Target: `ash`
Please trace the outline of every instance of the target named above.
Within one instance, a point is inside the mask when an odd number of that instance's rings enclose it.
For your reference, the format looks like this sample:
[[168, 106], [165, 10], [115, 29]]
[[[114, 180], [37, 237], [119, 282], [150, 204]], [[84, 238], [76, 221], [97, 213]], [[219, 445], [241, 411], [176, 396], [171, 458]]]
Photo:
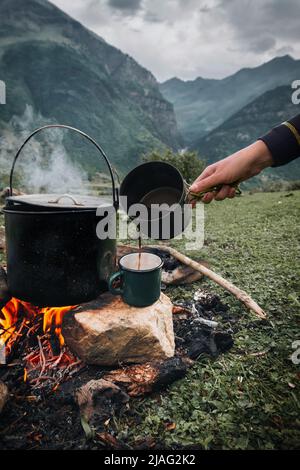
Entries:
[[223, 316], [228, 313], [228, 309], [220, 300], [218, 296], [199, 289], [194, 295], [193, 300], [189, 301], [178, 302], [175, 307], [181, 308], [182, 312], [178, 311], [178, 315], [174, 317], [174, 327], [176, 343], [176, 349], [187, 356], [192, 359], [197, 359], [202, 354], [207, 354], [216, 357], [220, 354], [225, 352], [233, 346], [232, 329], [230, 328], [224, 331], [216, 319]]

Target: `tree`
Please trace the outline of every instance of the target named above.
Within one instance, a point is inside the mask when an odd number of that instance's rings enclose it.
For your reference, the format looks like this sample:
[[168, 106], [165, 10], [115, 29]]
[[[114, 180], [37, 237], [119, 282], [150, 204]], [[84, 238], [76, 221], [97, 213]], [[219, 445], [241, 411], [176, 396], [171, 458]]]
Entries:
[[153, 151], [147, 154], [144, 154], [142, 157], [143, 162], [156, 161], [160, 161], [168, 163], [176, 167], [180, 172], [187, 183], [190, 184], [196, 179], [206, 166], [206, 162], [197, 155], [199, 154], [195, 151], [190, 151], [174, 152], [168, 149], [164, 151]]

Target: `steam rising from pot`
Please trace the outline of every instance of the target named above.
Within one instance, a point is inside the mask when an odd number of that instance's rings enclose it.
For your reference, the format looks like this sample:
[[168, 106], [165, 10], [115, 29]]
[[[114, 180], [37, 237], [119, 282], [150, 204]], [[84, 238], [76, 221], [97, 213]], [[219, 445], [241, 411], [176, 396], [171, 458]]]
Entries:
[[[47, 192], [51, 193], [56, 192], [85, 192], [85, 182], [87, 182], [87, 174], [79, 165], [72, 162], [64, 146], [63, 142], [64, 132], [55, 128], [46, 130], [38, 139], [33, 139], [24, 150], [17, 162], [16, 167], [17, 181], [14, 182], [14, 186], [21, 185], [24, 190], [30, 192]], [[36, 114], [31, 106], [27, 105], [24, 114], [20, 117], [14, 116], [0, 138], [0, 153], [1, 179], [9, 174], [13, 159], [18, 148], [32, 131], [37, 127], [53, 123], [48, 119], [43, 118], [41, 114]]]

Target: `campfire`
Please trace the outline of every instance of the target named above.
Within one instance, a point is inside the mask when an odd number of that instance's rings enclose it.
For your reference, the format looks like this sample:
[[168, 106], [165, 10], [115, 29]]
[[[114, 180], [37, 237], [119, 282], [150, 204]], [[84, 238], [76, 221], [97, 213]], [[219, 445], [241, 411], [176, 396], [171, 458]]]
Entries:
[[5, 355], [8, 361], [18, 355], [24, 365], [24, 381], [37, 388], [42, 384], [48, 383], [53, 389], [57, 389], [60, 383], [71, 371], [71, 369], [77, 366], [81, 363], [65, 346], [65, 342], [61, 329], [64, 315], [77, 306], [39, 308], [29, 303], [13, 298], [2, 308], [0, 315], [0, 347], [5, 347]]
[[[140, 363], [138, 375], [142, 377], [142, 386], [138, 388], [138, 395], [146, 390], [151, 391], [155, 385], [151, 380], [161, 382], [161, 365], [167, 375], [166, 383], [175, 380], [179, 371], [186, 370], [197, 357], [203, 353], [214, 355], [227, 350], [232, 344], [231, 335], [218, 330], [218, 324], [215, 320], [215, 311], [223, 316], [225, 311], [215, 296], [202, 295], [197, 294], [192, 302], [174, 305], [163, 293], [159, 305], [164, 308], [152, 315], [152, 306], [143, 314], [144, 309], [136, 309], [133, 314], [121, 300], [114, 300], [109, 296], [103, 295], [91, 302], [78, 305], [59, 307], [39, 307], [13, 297], [2, 303], [0, 314], [0, 347], [5, 348], [6, 364], [9, 368], [15, 365], [22, 369], [22, 379], [30, 388], [31, 392], [45, 393], [57, 391], [63, 383], [71, 381], [75, 390], [82, 374], [96, 366], [89, 377], [105, 377], [108, 368], [112, 370], [121, 365], [123, 384], [130, 395], [134, 395], [136, 370], [129, 364]], [[158, 248], [154, 250], [164, 261], [162, 280], [166, 284], [184, 284], [193, 282], [201, 277], [193, 268], [182, 264], [171, 255]], [[134, 251], [134, 247], [124, 246], [118, 248], [118, 258], [128, 252]], [[6, 294], [5, 273], [2, 269], [2, 299]], [[148, 383], [148, 373], [142, 374], [150, 368], [156, 371]], [[159, 321], [163, 322], [157, 332], [157, 328], [151, 329]], [[152, 343], [144, 344], [145, 338], [149, 338], [149, 331]], [[121, 376], [117, 370], [116, 374], [111, 374], [109, 379]], [[163, 321], [164, 311], [169, 312]], [[135, 316], [135, 325], [131, 322]], [[111, 329], [107, 335], [107, 326]], [[128, 345], [133, 345], [131, 351]], [[130, 379], [123, 379], [127, 375]]]
[[[13, 297], [9, 299], [5, 273], [2, 268], [0, 292], [0, 347], [5, 347], [6, 361], [0, 368], [0, 385], [8, 390], [2, 402], [9, 401], [1, 415], [8, 429], [4, 437], [6, 447], [15, 446], [17, 440], [21, 448], [66, 446], [65, 415], [69, 416], [68, 438], [85, 448], [90, 444], [84, 438], [94, 436], [100, 448], [123, 448], [123, 443], [114, 438], [112, 415], [126, 411], [130, 406], [129, 401], [164, 389], [171, 383], [185, 376], [186, 372], [203, 353], [215, 357], [231, 348], [233, 341], [231, 333], [218, 327], [220, 319], [230, 326], [231, 316], [217, 296], [200, 291], [193, 294], [190, 300], [173, 302], [163, 293], [156, 305], [141, 309], [129, 307], [120, 299], [107, 293], [90, 302], [72, 306], [40, 308], [32, 304]], [[163, 284], [188, 284], [200, 277], [193, 269], [177, 262], [172, 256], [156, 249], [156, 253], [164, 260]], [[123, 255], [133, 247], [119, 247], [118, 257]]]

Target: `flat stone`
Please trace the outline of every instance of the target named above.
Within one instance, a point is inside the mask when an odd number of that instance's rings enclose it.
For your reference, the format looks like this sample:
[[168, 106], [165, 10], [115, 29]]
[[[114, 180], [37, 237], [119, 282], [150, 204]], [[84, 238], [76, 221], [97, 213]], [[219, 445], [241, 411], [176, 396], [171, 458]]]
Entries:
[[165, 359], [173, 356], [175, 349], [172, 313], [172, 301], [162, 293], [160, 299], [153, 305], [143, 308], [132, 307], [124, 303], [122, 299], [109, 293], [105, 293], [94, 301], [84, 304], [64, 316], [62, 331], [66, 343], [70, 349], [74, 353], [87, 364], [113, 366], [122, 363], [143, 363], [158, 359]]
[[9, 396], [9, 392], [7, 387], [1, 380], [0, 382], [0, 413], [1, 413], [7, 401]]

